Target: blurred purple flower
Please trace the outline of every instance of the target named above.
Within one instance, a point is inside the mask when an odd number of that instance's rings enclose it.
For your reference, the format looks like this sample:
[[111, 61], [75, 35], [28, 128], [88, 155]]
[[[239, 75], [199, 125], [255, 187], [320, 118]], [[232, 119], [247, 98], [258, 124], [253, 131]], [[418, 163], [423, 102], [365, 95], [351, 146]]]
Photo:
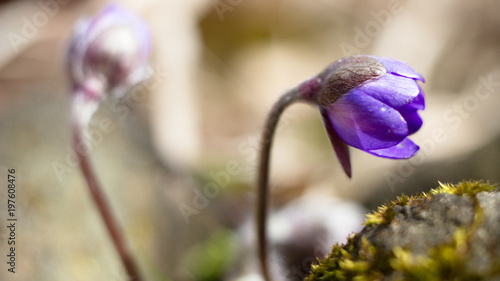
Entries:
[[67, 67], [75, 93], [83, 93], [85, 101], [99, 101], [105, 98], [105, 93], [116, 94], [123, 94], [134, 85], [148, 77], [147, 67], [151, 46], [151, 35], [147, 23], [127, 9], [117, 4], [111, 4], [106, 7], [94, 18], [81, 20], [76, 25], [67, 56]]
[[409, 158], [416, 154], [420, 148], [407, 137], [416, 132], [422, 125], [422, 120], [418, 114], [418, 110], [423, 110], [425, 106], [423, 93], [416, 80], [424, 82], [423, 77], [406, 64], [395, 59], [371, 56], [353, 56], [338, 60], [312, 80], [306, 81], [302, 86], [305, 99], [318, 105], [327, 133], [346, 174], [351, 178], [351, 170], [348, 146], [354, 147], [380, 157], [395, 159], [404, 159]]
[[125, 240], [123, 234], [100, 185], [89, 156], [91, 142], [85, 140], [90, 120], [100, 103], [104, 99], [109, 95], [122, 95], [133, 86], [148, 77], [148, 60], [151, 47], [151, 36], [148, 26], [143, 20], [124, 8], [116, 4], [111, 4], [101, 11], [96, 17], [79, 21], [75, 27], [74, 34], [70, 42], [66, 59], [66, 65], [72, 88], [72, 112], [71, 121], [73, 137], [73, 147], [91, 195], [97, 207], [130, 280], [138, 281], [143, 280], [134, 262], [133, 257]]

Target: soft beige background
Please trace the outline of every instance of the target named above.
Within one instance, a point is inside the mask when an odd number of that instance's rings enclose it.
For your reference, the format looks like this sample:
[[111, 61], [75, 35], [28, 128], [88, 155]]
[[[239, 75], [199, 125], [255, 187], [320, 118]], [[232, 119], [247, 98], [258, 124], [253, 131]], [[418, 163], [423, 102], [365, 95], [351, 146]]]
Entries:
[[[193, 259], [201, 246], [207, 259], [216, 260], [222, 256], [232, 260], [237, 258], [219, 251], [222, 247], [213, 241], [230, 241], [235, 229], [251, 215], [258, 136], [266, 113], [279, 95], [337, 59], [355, 52], [393, 57], [405, 61], [424, 76], [427, 108], [423, 113], [424, 126], [413, 138], [423, 149], [413, 160], [393, 161], [374, 157], [352, 149], [353, 179], [349, 180], [344, 176], [324, 133], [317, 110], [308, 105], [294, 105], [284, 115], [275, 141], [272, 176], [274, 206], [278, 207], [304, 194], [343, 197], [373, 208], [403, 192], [417, 192], [437, 186], [437, 181], [452, 182], [472, 178], [499, 182], [500, 152], [500, 39], [500, 4], [496, 1], [397, 1], [277, 1], [216, 0], [168, 1], [145, 0], [122, 2], [151, 23], [155, 45], [151, 64], [156, 73], [143, 92], [120, 101], [109, 101], [102, 104], [94, 119], [93, 129], [102, 121], [111, 120], [114, 130], [104, 133], [93, 148], [92, 157], [110, 200], [136, 253], [140, 268], [150, 280], [166, 280], [167, 275], [176, 280], [221, 280], [221, 271], [211, 279], [202, 275]], [[19, 173], [17, 207], [19, 222], [17, 237], [18, 272], [14, 276], [5, 272], [5, 182], [0, 189], [0, 280], [126, 280], [78, 169], [72, 166], [68, 120], [69, 96], [63, 65], [65, 47], [75, 21], [82, 16], [94, 14], [105, 4], [97, 1], [60, 1], [57, 11], [18, 48], [9, 42], [8, 33], [22, 34], [24, 24], [43, 10], [39, 1], [1, 1], [0, 8], [0, 161], [2, 178], [7, 167], [16, 167]], [[180, 204], [192, 205], [193, 189], [215, 181], [209, 173], [226, 173], [228, 162], [241, 167], [217, 196], [186, 224], [178, 208]], [[61, 176], [53, 168], [60, 164], [69, 167]]]

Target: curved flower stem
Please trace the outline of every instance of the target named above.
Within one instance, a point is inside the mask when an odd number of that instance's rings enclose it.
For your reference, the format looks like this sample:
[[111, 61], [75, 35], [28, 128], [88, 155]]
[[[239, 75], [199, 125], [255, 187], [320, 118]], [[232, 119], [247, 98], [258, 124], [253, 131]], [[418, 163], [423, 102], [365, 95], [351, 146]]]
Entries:
[[[83, 123], [77, 112], [73, 112], [72, 126], [74, 146], [81, 169], [83, 173], [92, 197], [96, 205], [108, 231], [112, 239], [114, 246], [118, 252], [123, 265], [129, 276], [131, 281], [139, 281], [143, 280], [132, 259], [132, 256], [120, 229], [116, 218], [111, 211], [110, 206], [101, 188], [89, 158], [88, 155], [88, 147], [85, 147], [86, 143], [82, 141], [83, 133], [87, 125]], [[76, 109], [74, 105], [73, 110]]]
[[303, 99], [303, 93], [300, 86], [290, 90], [283, 95], [273, 107], [266, 121], [261, 141], [260, 155], [259, 164], [257, 204], [257, 224], [258, 254], [260, 261], [262, 273], [265, 281], [271, 281], [267, 260], [267, 251], [268, 245], [266, 233], [267, 210], [269, 193], [269, 189], [268, 185], [269, 179], [270, 154], [272, 145], [272, 140], [280, 117], [286, 107], [295, 102]]

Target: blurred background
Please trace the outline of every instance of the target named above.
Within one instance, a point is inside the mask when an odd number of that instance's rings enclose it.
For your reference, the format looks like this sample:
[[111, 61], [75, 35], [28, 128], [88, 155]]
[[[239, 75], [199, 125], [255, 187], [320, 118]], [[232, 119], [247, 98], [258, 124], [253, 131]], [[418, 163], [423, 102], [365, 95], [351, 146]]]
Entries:
[[[302, 280], [315, 256], [324, 256], [333, 243], [342, 242], [348, 234], [360, 229], [365, 213], [403, 193], [412, 194], [434, 188], [441, 182], [481, 179], [495, 183], [500, 181], [500, 51], [500, 3], [496, 1], [406, 1], [335, 1], [193, 0], [185, 1], [118, 1], [144, 17], [153, 30], [154, 53], [150, 63], [156, 74], [131, 96], [102, 103], [91, 124], [92, 159], [110, 202], [131, 244], [141, 271], [151, 280], [257, 280], [252, 226], [257, 155], [259, 135], [267, 112], [282, 93], [341, 57], [357, 54], [370, 54], [392, 57], [406, 62], [425, 77], [424, 89], [427, 108], [422, 114], [424, 125], [412, 138], [421, 148], [420, 154], [409, 160], [396, 161], [378, 158], [351, 148], [353, 175], [352, 181], [344, 175], [325, 134], [317, 108], [304, 104], [293, 105], [284, 114], [274, 143], [271, 184], [273, 218], [271, 224], [273, 247], [272, 268], [289, 280]], [[69, 130], [70, 94], [64, 67], [64, 56], [74, 23], [81, 17], [95, 15], [106, 3], [98, 1], [40, 0], [42, 1], [0, 1], [0, 164], [1, 168], [0, 209], [0, 280], [91, 280], [114, 281], [127, 279], [75, 161]], [[7, 272], [6, 192], [5, 173], [11, 166], [17, 169], [17, 265], [15, 274]], [[101, 130], [102, 121], [112, 125], [109, 130]]]

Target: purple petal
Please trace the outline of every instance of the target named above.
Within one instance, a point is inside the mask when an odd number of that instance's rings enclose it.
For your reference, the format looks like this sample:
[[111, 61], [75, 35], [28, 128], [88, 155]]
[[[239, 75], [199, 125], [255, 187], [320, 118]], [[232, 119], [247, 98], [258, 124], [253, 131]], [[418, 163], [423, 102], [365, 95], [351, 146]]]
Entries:
[[335, 132], [328, 116], [328, 112], [324, 108], [320, 108], [320, 111], [325, 128], [328, 136], [333, 147], [346, 175], [350, 178], [352, 177], [350, 158], [348, 146], [345, 142], [343, 142]]
[[417, 87], [420, 89], [420, 93], [418, 93], [418, 96], [408, 104], [403, 107], [404, 108], [399, 109], [399, 111], [405, 111], [410, 110], [408, 111], [419, 110], [424, 110], [425, 108], [425, 102], [424, 93], [420, 87], [420, 86]]
[[331, 105], [325, 108], [328, 112], [328, 116], [335, 131], [343, 141], [352, 146], [362, 150], [371, 150], [391, 147], [401, 142], [408, 134], [408, 127], [405, 120], [399, 112], [380, 101], [372, 97], [357, 89], [354, 89]]
[[409, 158], [413, 156], [418, 152], [419, 148], [414, 142], [407, 138], [400, 143], [392, 147], [382, 149], [366, 151], [369, 153], [376, 156], [381, 157], [393, 159], [405, 159]]
[[409, 132], [408, 135], [410, 135], [414, 133], [420, 129], [423, 123], [423, 122], [417, 111], [412, 111], [414, 112], [408, 112], [402, 113], [404, 119], [406, 120], [408, 127]]
[[425, 82], [424, 78], [418, 73], [408, 65], [400, 61], [390, 58], [373, 56], [369, 56], [377, 60], [383, 64], [387, 70], [387, 72], [397, 75], [418, 80], [422, 82]]
[[420, 94], [420, 89], [415, 80], [390, 74], [387, 74], [377, 79], [371, 81], [360, 86], [359, 89], [368, 95], [394, 108], [400, 108], [412, 102]]

